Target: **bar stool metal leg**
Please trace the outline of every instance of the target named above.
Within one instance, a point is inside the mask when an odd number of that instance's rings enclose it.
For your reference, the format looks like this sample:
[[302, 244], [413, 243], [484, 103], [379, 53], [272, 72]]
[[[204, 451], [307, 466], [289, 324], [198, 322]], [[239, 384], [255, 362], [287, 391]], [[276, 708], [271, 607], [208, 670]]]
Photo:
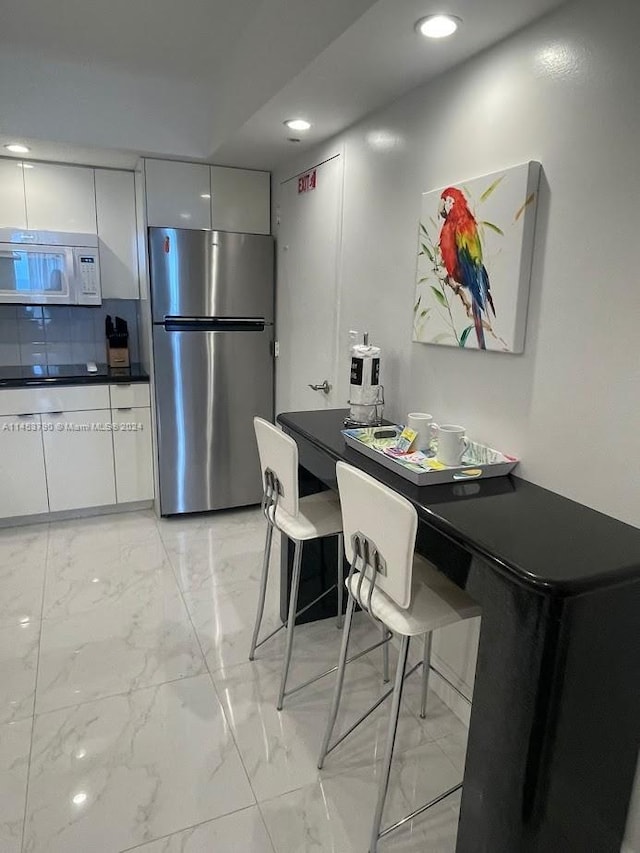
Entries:
[[277, 705], [277, 710], [282, 710], [288, 674], [291, 658], [296, 615], [298, 594], [301, 570], [302, 546], [302, 541], [295, 540], [295, 544], [292, 579], [287, 624], [287, 634], [285, 655], [282, 672], [281, 683]]
[[343, 631], [342, 641], [334, 690], [332, 705], [318, 762], [318, 769], [322, 769], [329, 747], [330, 741], [338, 714], [341, 699], [345, 673], [352, 618], [355, 605], [355, 601], [353, 597], [349, 595]]
[[422, 683], [421, 704], [420, 717], [425, 720], [426, 714], [427, 697], [430, 669], [432, 638], [432, 633], [428, 632], [424, 636], [423, 667], [422, 676]]
[[[383, 654], [383, 682], [387, 684], [390, 680], [389, 667], [389, 643], [387, 642], [382, 646]], [[390, 632], [388, 630], [384, 624], [381, 624], [381, 628], [382, 638], [385, 639]]]
[[344, 579], [343, 566], [343, 556], [344, 552], [343, 545], [343, 533], [337, 534], [337, 598], [338, 602], [337, 609], [337, 628], [340, 629], [343, 624], [343, 616], [342, 612], [343, 608]]
[[266, 594], [269, 571], [269, 567], [274, 525], [268, 521], [267, 527], [260, 588], [259, 598], [256, 617], [249, 656], [249, 660], [253, 662], [258, 639], [259, 633], [263, 616]]
[[389, 727], [376, 808], [374, 818], [369, 853], [376, 853], [389, 783], [389, 778], [395, 743], [409, 648], [410, 637], [403, 635], [396, 672], [389, 723]]

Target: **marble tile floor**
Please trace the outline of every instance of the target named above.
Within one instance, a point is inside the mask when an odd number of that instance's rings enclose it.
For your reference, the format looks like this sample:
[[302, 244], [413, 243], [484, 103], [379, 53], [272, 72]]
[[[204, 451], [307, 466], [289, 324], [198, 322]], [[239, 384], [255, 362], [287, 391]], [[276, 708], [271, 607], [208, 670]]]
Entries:
[[[256, 602], [265, 524], [258, 510], [252, 509], [174, 520], [158, 520], [150, 511], [1, 530], [0, 538], [0, 853], [305, 853], [311, 851], [366, 853], [386, 733], [388, 706], [383, 706], [329, 757], [321, 773], [316, 763], [332, 691], [331, 676], [291, 697], [280, 714], [275, 709], [284, 637], [282, 633], [260, 650], [254, 664], [247, 660]], [[386, 820], [393, 821], [459, 780], [464, 764], [466, 727], [431, 693], [427, 720], [418, 719], [416, 703], [420, 690], [410, 689], [402, 714]], [[454, 853], [459, 800], [451, 798], [380, 844], [380, 851]], [[290, 684], [336, 663], [341, 636], [332, 619], [298, 628]], [[381, 691], [379, 650], [349, 667], [339, 727], [359, 714]], [[277, 547], [265, 615], [265, 629], [279, 624]], [[360, 614], [353, 630], [354, 649], [377, 639], [375, 628]]]

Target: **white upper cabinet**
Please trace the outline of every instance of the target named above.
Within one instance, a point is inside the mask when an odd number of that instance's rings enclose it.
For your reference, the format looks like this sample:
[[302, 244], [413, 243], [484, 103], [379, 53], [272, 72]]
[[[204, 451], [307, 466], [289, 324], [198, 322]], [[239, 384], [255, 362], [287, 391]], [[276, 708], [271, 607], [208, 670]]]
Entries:
[[14, 160], [0, 160], [0, 228], [9, 227], [27, 229], [22, 162]]
[[136, 214], [134, 176], [131, 172], [98, 169], [95, 173], [95, 186], [102, 294], [103, 299], [139, 299], [139, 285], [136, 230]]
[[214, 230], [231, 231], [245, 233], [270, 234], [270, 174], [266, 172], [215, 166], [211, 166], [211, 192], [212, 226]]
[[27, 217], [27, 227], [31, 230], [60, 231], [97, 234], [94, 176], [94, 170], [89, 168], [49, 164], [33, 163], [33, 168], [24, 170]]
[[147, 159], [145, 163], [146, 183], [147, 219], [148, 226], [158, 226], [197, 229], [211, 229], [210, 182], [210, 171], [207, 165]]

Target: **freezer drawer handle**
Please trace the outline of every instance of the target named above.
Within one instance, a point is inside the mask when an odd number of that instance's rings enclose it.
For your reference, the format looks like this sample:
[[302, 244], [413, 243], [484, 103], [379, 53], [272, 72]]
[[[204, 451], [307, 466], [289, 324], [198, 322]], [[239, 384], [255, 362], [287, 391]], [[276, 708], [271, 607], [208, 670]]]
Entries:
[[199, 317], [185, 317], [165, 316], [164, 327], [166, 331], [255, 331], [260, 332], [264, 331], [265, 323], [264, 318], [221, 318]]

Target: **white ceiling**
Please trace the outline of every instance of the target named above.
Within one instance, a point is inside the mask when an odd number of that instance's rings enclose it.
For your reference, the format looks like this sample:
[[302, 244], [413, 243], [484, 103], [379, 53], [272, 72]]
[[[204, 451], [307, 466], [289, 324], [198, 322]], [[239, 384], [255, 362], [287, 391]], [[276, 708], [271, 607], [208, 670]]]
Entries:
[[[2, 26], [0, 30], [0, 144], [15, 138], [31, 140], [32, 154], [36, 158], [119, 166], [133, 165], [138, 153], [269, 168], [294, 153], [282, 120], [301, 113], [314, 123], [295, 150], [315, 144], [416, 85], [434, 77], [560, 4], [561, 0], [445, 0], [436, 9], [430, 0], [200, 0], [112, 0], [89, 3], [84, 0], [2, 0]], [[464, 19], [459, 33], [447, 41], [431, 42], [416, 35], [412, 25], [423, 15], [444, 9]]]
[[[448, 0], [435, 6], [428, 0], [382, 0], [374, 5], [244, 124], [229, 141], [216, 151], [217, 162], [232, 164], [235, 157], [251, 165], [280, 162], [290, 155], [331, 136], [373, 110], [386, 104], [418, 85], [428, 81], [560, 5], [561, 0]], [[438, 41], [425, 39], [415, 32], [414, 24], [427, 13], [444, 8], [462, 19], [463, 24], [453, 38]], [[308, 116], [313, 123], [313, 129], [305, 134], [292, 134], [282, 127], [281, 119], [293, 115]], [[301, 137], [301, 142], [283, 150], [283, 141], [288, 136]]]
[[196, 79], [204, 77], [209, 79], [229, 58], [234, 45], [241, 37], [244, 23], [253, 18], [261, 5], [260, 0], [235, 0], [219, 2], [204, 0], [106, 0], [100, 2], [81, 0], [3, 0], [1, 41], [8, 46], [30, 48], [53, 58], [94, 65], [105, 64], [136, 72]]

